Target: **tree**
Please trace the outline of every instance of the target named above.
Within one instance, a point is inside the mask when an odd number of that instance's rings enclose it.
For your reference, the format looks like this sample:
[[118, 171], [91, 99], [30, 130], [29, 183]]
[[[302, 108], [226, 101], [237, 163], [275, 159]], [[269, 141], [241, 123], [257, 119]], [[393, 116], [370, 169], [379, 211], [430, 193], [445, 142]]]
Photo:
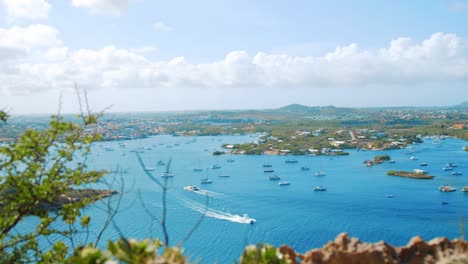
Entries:
[[[90, 133], [87, 129], [98, 121], [98, 116], [93, 114], [81, 115], [81, 124], [66, 121], [60, 116], [53, 116], [48, 129], [41, 131], [29, 129], [14, 142], [0, 148], [0, 262], [5, 263], [46, 262], [62, 262], [68, 254], [68, 247], [62, 242], [57, 242], [49, 250], [43, 250], [39, 245], [39, 240], [50, 235], [61, 235], [71, 240], [78, 226], [85, 227], [89, 224], [90, 218], [81, 214], [81, 209], [93, 200], [87, 198], [74, 202], [64, 203], [59, 211], [51, 212], [48, 206], [58, 198], [63, 198], [72, 187], [96, 182], [107, 172], [103, 171], [88, 171], [86, 167], [86, 158], [90, 148], [90, 144], [100, 138], [99, 134]], [[39, 221], [32, 230], [17, 232], [21, 227], [21, 222], [26, 216], [37, 217]], [[69, 229], [61, 229], [53, 225], [60, 221], [67, 224]], [[8, 115], [1, 110], [0, 118], [3, 122], [7, 121]]]

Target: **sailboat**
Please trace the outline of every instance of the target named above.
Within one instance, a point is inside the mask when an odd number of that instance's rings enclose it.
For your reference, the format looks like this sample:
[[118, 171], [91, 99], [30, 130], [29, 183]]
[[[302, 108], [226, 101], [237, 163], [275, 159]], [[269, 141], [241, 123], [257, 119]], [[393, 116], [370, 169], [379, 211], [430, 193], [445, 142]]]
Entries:
[[[201, 180], [201, 184], [211, 184], [212, 182], [212, 181], [208, 176], [208, 174], [203, 178]], [[207, 172], [208, 173], [208, 169]]]
[[[231, 176], [227, 173], [226, 173], [225, 169], [223, 169], [221, 173], [222, 174], [217, 175], [220, 177], [225, 177], [223, 178], [229, 177]], [[225, 164], [224, 168], [227, 166]]]
[[263, 167], [266, 168], [271, 168], [272, 166], [271, 161], [270, 163], [270, 158], [268, 158], [268, 161], [263, 164]]
[[326, 173], [323, 171], [319, 171], [315, 173], [315, 176], [326, 176]]
[[[322, 170], [319, 169], [319, 171], [318, 169], [314, 175], [317, 176], [326, 176], [326, 172]], [[320, 168], [321, 168], [323, 167], [321, 162]], [[364, 163], [369, 164], [371, 163], [367, 163], [367, 161]], [[373, 162], [372, 163], [373, 165]]]
[[218, 163], [217, 161], [216, 164], [212, 165], [211, 169], [220, 169], [221, 167]]
[[198, 167], [193, 168], [193, 172], [194, 171], [198, 172], [203, 171], [203, 170], [200, 165], [200, 161]]
[[170, 170], [171, 160], [170, 158], [167, 164], [166, 169], [161, 175], [161, 177], [165, 177], [165, 178], [169, 177], [173, 177], [174, 175]]
[[229, 158], [228, 157], [227, 162], [235, 162], [235, 161], [232, 157], [232, 153]]

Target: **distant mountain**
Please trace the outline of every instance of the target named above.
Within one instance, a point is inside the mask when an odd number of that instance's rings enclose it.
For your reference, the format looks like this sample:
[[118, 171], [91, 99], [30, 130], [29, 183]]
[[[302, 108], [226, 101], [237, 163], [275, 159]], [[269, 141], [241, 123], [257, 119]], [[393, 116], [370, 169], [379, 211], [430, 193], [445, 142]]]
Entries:
[[276, 109], [279, 111], [283, 111], [297, 113], [315, 112], [319, 112], [320, 111], [320, 107], [311, 107], [303, 105], [297, 104], [292, 104]]
[[323, 107], [317, 106], [308, 106], [297, 104], [292, 104], [276, 109], [276, 110], [280, 112], [284, 112], [310, 114], [322, 114], [329, 115], [342, 114], [354, 112], [356, 111], [356, 109], [350, 108], [344, 108], [332, 106], [321, 106]]

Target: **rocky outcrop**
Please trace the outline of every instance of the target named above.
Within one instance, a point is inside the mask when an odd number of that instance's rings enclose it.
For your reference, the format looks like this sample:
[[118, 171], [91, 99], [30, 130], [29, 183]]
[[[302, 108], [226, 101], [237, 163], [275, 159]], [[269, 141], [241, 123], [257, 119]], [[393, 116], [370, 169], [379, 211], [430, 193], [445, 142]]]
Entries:
[[400, 247], [394, 247], [384, 242], [370, 243], [361, 242], [358, 238], [351, 238], [345, 233], [341, 233], [335, 240], [328, 243], [322, 248], [312, 250], [304, 254], [298, 253], [288, 246], [283, 246], [279, 248], [279, 252], [292, 263], [317, 264], [357, 264], [386, 263], [390, 264], [399, 263], [417, 264], [422, 263], [426, 264], [439, 263], [468, 263], [468, 242], [457, 239], [451, 241], [446, 238], [436, 238], [428, 242], [419, 237], [414, 237], [406, 246]]
[[113, 190], [84, 189], [69, 189], [66, 193], [56, 197], [52, 202], [40, 202], [38, 208], [42, 210], [54, 211], [59, 210], [64, 206], [62, 205], [73, 203], [80, 202], [87, 198], [91, 201], [95, 201], [104, 198], [117, 194], [117, 192]]

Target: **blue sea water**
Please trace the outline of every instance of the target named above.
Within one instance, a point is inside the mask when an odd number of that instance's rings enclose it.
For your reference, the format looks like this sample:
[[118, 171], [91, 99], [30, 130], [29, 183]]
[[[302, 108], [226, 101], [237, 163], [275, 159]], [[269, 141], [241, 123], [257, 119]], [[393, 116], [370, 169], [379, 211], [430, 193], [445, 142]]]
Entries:
[[[159, 174], [166, 168], [156, 164], [160, 159], [167, 163], [172, 158], [171, 170], [176, 176], [167, 180], [168, 192], [168, 227], [171, 245], [175, 245], [184, 239], [201, 217], [205, 215], [201, 223], [182, 245], [187, 256], [202, 263], [233, 263], [241, 254], [246, 245], [262, 242], [277, 246], [288, 244], [299, 252], [322, 246], [343, 231], [364, 241], [373, 242], [383, 240], [397, 246], [406, 244], [412, 236], [418, 235], [427, 240], [439, 236], [453, 238], [462, 236], [460, 226], [468, 217], [468, 193], [461, 192], [461, 188], [468, 183], [468, 152], [462, 151], [466, 141], [451, 139], [443, 140], [439, 146], [430, 141], [412, 147], [420, 151], [412, 154], [419, 160], [411, 160], [407, 149], [388, 151], [361, 151], [351, 150], [349, 156], [332, 157], [326, 156], [295, 156], [299, 163], [285, 163], [286, 156], [210, 155], [215, 150], [221, 150], [222, 143], [236, 143], [253, 141], [257, 138], [248, 136], [186, 137], [158, 136], [139, 140], [99, 143], [94, 146], [88, 162], [90, 168], [105, 169], [122, 168], [126, 173], [105, 176], [109, 181], [113, 176], [122, 177], [125, 183], [119, 211], [115, 217], [115, 222], [103, 233], [103, 240], [119, 238], [119, 232], [126, 237], [139, 239], [163, 237], [159, 223], [161, 215], [161, 190], [156, 183], [147, 176], [132, 150], [138, 150], [146, 166], [156, 168], [150, 172], [155, 178], [163, 181]], [[411, 170], [424, 169], [436, 177], [432, 180], [419, 180], [385, 175], [388, 170]], [[91, 231], [97, 232], [106, 218], [104, 203], [99, 202], [84, 211], [92, 217]], [[290, 186], [278, 186], [278, 181], [269, 181], [262, 165], [268, 160], [275, 172], [282, 180], [291, 182]], [[390, 155], [396, 163], [385, 163], [371, 167], [364, 166], [363, 161], [384, 154]], [[453, 176], [441, 169], [450, 161], [459, 165], [456, 169], [465, 175]], [[458, 189], [456, 193], [444, 193], [439, 191], [438, 186], [448, 183]], [[203, 190], [199, 193], [184, 191], [183, 187], [194, 184]], [[242, 223], [244, 213], [257, 220], [255, 224]], [[327, 191], [314, 193], [313, 188], [319, 185], [325, 186]], [[199, 181], [205, 177], [212, 179], [214, 183], [203, 185]], [[314, 176], [317, 171], [326, 171], [326, 176]], [[217, 170], [211, 169], [212, 164], [219, 164], [222, 168]], [[222, 172], [229, 174], [228, 178], [217, 177]], [[196, 167], [203, 167], [203, 172], [192, 171]], [[428, 167], [419, 167], [420, 162], [428, 163]], [[310, 170], [302, 171], [301, 166], [310, 166]], [[395, 198], [387, 198], [387, 194], [393, 194]], [[230, 157], [236, 162], [225, 162]], [[126, 148], [118, 147], [125, 142]], [[105, 151], [110, 147], [115, 151]]]

